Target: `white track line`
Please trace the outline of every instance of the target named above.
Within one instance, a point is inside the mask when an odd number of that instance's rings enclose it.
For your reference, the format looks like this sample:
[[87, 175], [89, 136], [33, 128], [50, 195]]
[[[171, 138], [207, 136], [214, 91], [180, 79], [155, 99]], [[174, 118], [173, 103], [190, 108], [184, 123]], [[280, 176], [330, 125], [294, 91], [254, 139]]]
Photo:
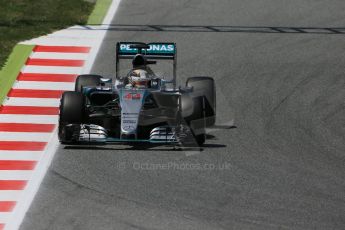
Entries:
[[[98, 52], [106, 34], [106, 30], [95, 32], [85, 31], [85, 34], [78, 31], [72, 34], [67, 32], [67, 34], [62, 33], [62, 38], [60, 39], [56, 37], [47, 42], [50, 39], [36, 39], [34, 44], [59, 45], [76, 45], [78, 46], [83, 45], [92, 46], [89, 58], [86, 61], [83, 68], [75, 67], [56, 67], [34, 66], [27, 66], [21, 70], [25, 73], [50, 73], [73, 74], [80, 74], [82, 70], [85, 73], [89, 73], [95, 61]], [[17, 204], [13, 212], [14, 214], [6, 223], [6, 230], [17, 230], [25, 217], [25, 214], [29, 208], [49, 167], [59, 145], [59, 142], [57, 136], [57, 130], [55, 130], [52, 137], [47, 146], [45, 152], [39, 161], [33, 174], [34, 180], [30, 180], [25, 190], [25, 198], [23, 197]], [[113, 0], [111, 5], [103, 22], [105, 29], [107, 29], [116, 12], [121, 0]], [[87, 37], [83, 42], [84, 35]], [[71, 37], [70, 43], [65, 41], [69, 41]], [[92, 35], [92, 40], [91, 38], [90, 34]], [[42, 43], [38, 42], [42, 40]], [[49, 43], [51, 42], [57, 42], [55, 43]], [[63, 38], [67, 37], [67, 39]]]
[[48, 144], [42, 157], [38, 162], [31, 178], [35, 178], [34, 180], [30, 180], [25, 189], [25, 197], [22, 196], [18, 203], [13, 211], [14, 214], [10, 220], [6, 222], [6, 230], [17, 230], [22, 222], [25, 216], [25, 214], [29, 208], [31, 204], [48, 169], [50, 165], [56, 151], [59, 145], [56, 131], [54, 131], [51, 139]]
[[[31, 44], [48, 45], [57, 44], [61, 46], [89, 46], [96, 42], [97, 36], [95, 39], [93, 35], [89, 33], [85, 36], [80, 34], [86, 29], [82, 27], [78, 27], [81, 29], [73, 29], [76, 27], [70, 27], [65, 29], [63, 30], [66, 31], [70, 32], [74, 30], [79, 33], [79, 37], [77, 39], [74, 37], [67, 38], [67, 36], [56, 36], [57, 32], [54, 32], [54, 33], [47, 36], [42, 37], [30, 40], [30, 41], [21, 42], [21, 44], [26, 44], [33, 45]], [[83, 36], [82, 40], [80, 37]]]
[[5, 223], [10, 220], [13, 214], [12, 212], [0, 212], [0, 223]]
[[0, 201], [18, 201], [21, 197], [23, 193], [23, 191], [21, 190], [0, 190]]
[[102, 25], [103, 23], [104, 30], [101, 30], [98, 35], [99, 36], [98, 40], [99, 42], [95, 44], [91, 50], [90, 55], [84, 66], [83, 70], [81, 71], [85, 74], [89, 74], [91, 70], [94, 63], [96, 59], [96, 57], [102, 44], [106, 34], [107, 30], [109, 27], [113, 19], [120, 4], [121, 0], [112, 0], [112, 3], [109, 9], [107, 14], [104, 19]]
[[75, 84], [74, 82], [69, 83], [63, 82], [50, 82], [32, 81], [17, 81], [13, 86], [12, 88], [17, 89], [31, 89], [50, 90], [74, 90]]
[[[0, 151], [0, 159], [3, 160], [29, 160], [36, 161], [40, 159], [44, 153], [43, 151]], [[0, 196], [1, 198], [1, 193]]]
[[26, 132], [0, 132], [0, 141], [41, 141], [46, 142], [50, 139], [51, 133], [44, 133]]
[[69, 53], [51, 52], [33, 52], [31, 56], [29, 57], [33, 58], [50, 59], [56, 59], [73, 60], [86, 60], [89, 54], [87, 53]]
[[60, 99], [50, 98], [27, 98], [15, 97], [11, 97], [6, 100], [5, 100], [3, 104], [5, 105], [18, 106], [25, 106], [30, 105], [41, 106], [54, 107], [58, 107], [60, 104]]
[[31, 177], [33, 173], [33, 171], [31, 170], [0, 170], [0, 180], [29, 180]]
[[27, 66], [24, 66], [21, 71], [23, 73], [44, 73], [61, 74], [80, 74], [82, 70], [82, 67], [65, 67], [47, 66], [38, 66], [31, 65]]
[[0, 121], [3, 123], [24, 123], [43, 124], [57, 124], [58, 120], [58, 115], [31, 115], [11, 114], [0, 114]]

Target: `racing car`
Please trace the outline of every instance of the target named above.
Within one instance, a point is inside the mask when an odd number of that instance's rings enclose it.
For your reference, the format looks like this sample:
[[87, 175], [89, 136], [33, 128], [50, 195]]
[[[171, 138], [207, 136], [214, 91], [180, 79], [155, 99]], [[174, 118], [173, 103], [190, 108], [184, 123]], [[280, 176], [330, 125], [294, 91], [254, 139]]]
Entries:
[[[62, 94], [59, 110], [59, 120], [58, 137], [62, 144], [122, 143], [133, 144], [144, 143], [170, 145], [203, 145], [206, 139], [206, 128], [214, 125], [216, 118], [216, 95], [214, 78], [197, 76], [188, 78], [184, 86], [176, 87], [176, 43], [168, 43], [117, 42], [116, 47], [116, 75], [113, 79], [91, 74], [79, 75], [76, 79], [74, 91], [67, 91]], [[156, 74], [150, 67], [161, 61], [170, 61], [173, 71], [171, 80]], [[120, 76], [120, 64], [122, 60], [132, 61], [131, 66], [126, 75]]]

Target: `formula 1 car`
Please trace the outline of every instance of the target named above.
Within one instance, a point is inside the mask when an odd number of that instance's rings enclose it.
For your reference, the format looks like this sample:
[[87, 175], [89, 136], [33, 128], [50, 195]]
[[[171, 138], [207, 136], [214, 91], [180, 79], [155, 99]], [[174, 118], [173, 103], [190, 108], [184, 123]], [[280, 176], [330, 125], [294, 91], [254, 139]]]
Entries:
[[[81, 75], [77, 77], [75, 84], [75, 91], [64, 92], [61, 98], [59, 118], [59, 139], [62, 144], [123, 143], [135, 145], [139, 143], [185, 145], [202, 145], [205, 141], [205, 128], [215, 124], [216, 112], [216, 96], [214, 79], [210, 77], [192, 77], [188, 78], [184, 87], [176, 87], [176, 43], [157, 43], [119, 42], [116, 46], [116, 76], [115, 80], [97, 75]], [[152, 71], [149, 65], [157, 64], [157, 60], [170, 60], [173, 64], [173, 76], [171, 81], [159, 77]], [[120, 77], [120, 60], [132, 61], [132, 67], [126, 76]]]

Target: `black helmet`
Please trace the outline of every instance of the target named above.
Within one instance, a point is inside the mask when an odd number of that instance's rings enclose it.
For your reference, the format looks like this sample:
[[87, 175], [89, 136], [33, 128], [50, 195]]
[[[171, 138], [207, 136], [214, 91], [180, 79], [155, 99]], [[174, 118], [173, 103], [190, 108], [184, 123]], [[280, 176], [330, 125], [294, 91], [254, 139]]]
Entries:
[[132, 61], [133, 68], [135, 68], [139, 66], [143, 66], [147, 64], [146, 57], [145, 59], [144, 55], [140, 54], [136, 54]]

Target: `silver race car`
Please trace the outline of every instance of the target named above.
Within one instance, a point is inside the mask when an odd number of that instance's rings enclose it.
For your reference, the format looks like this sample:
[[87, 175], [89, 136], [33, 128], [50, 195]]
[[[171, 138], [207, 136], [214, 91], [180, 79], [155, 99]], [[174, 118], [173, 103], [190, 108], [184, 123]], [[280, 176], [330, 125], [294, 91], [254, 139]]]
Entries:
[[[97, 75], [81, 75], [77, 77], [75, 84], [75, 91], [64, 92], [61, 99], [59, 119], [59, 139], [62, 144], [118, 143], [135, 144], [139, 143], [185, 145], [202, 145], [205, 141], [205, 133], [206, 127], [214, 126], [216, 115], [216, 96], [214, 79], [210, 77], [189, 77], [184, 87], [176, 87], [176, 43], [154, 43], [118, 42], [116, 48], [116, 76], [115, 80]], [[150, 66], [156, 64], [167, 59], [172, 62], [172, 79], [167, 79], [156, 75]], [[132, 61], [130, 69], [126, 75], [120, 77], [120, 61]]]

